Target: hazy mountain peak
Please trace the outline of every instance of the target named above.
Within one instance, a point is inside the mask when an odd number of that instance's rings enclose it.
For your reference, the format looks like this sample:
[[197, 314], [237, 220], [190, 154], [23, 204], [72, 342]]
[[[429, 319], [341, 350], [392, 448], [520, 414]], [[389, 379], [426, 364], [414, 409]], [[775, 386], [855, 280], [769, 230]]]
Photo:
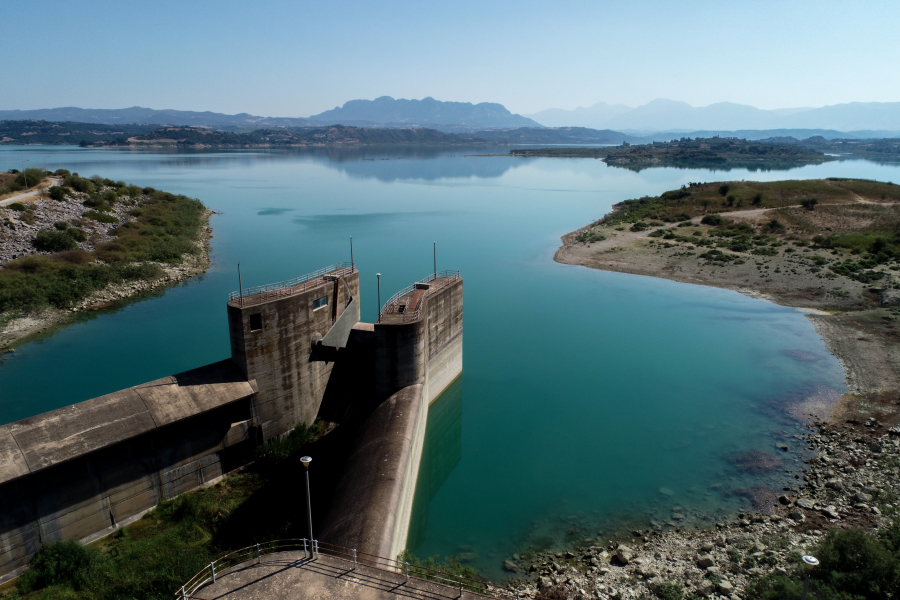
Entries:
[[510, 112], [502, 104], [485, 102], [481, 103], [439, 101], [429, 96], [420, 100], [412, 99], [396, 99], [387, 95], [370, 100], [357, 99], [346, 102], [343, 106], [309, 117], [313, 120], [325, 123], [337, 123], [359, 125], [401, 125], [412, 126], [459, 125], [471, 127], [494, 128], [525, 127], [540, 127], [541, 125], [530, 119]]
[[579, 108], [574, 110], [548, 109], [529, 116], [546, 126], [577, 126], [637, 132], [711, 130], [723, 131], [777, 129], [824, 129], [842, 131], [867, 130], [889, 131], [900, 130], [900, 103], [854, 102], [817, 108], [761, 109], [748, 105], [725, 101], [702, 107], [694, 107], [685, 102], [662, 98], [658, 98], [634, 108], [617, 105], [614, 111], [609, 104], [599, 102], [587, 109]]

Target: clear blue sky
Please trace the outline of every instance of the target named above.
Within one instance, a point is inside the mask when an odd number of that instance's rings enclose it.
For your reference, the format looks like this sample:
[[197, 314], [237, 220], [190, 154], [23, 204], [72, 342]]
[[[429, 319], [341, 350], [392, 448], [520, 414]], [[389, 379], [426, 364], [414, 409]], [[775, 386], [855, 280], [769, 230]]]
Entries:
[[0, 38], [4, 65], [0, 110], [73, 106], [103, 108], [142, 106], [277, 116], [309, 116], [356, 98], [394, 97], [501, 103], [514, 112], [528, 113], [551, 107], [572, 108], [600, 101], [638, 105], [662, 96], [699, 106], [725, 100], [767, 108], [825, 105], [853, 101], [900, 101], [900, 35], [900, 2], [746, 1], [486, 2], [434, 2], [168, 1], [32, 0], [5, 3]]

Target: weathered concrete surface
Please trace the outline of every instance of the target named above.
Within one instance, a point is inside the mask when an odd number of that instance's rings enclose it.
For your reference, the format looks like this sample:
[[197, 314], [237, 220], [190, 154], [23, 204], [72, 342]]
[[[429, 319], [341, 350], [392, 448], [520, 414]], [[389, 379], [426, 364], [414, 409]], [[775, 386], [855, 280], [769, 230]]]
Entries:
[[248, 383], [228, 360], [96, 398], [0, 427], [0, 483], [44, 469], [152, 431], [161, 426], [196, 415], [249, 396], [255, 392], [255, 383]]
[[445, 281], [441, 289], [423, 298], [425, 304], [417, 320], [407, 323], [396, 317], [374, 325], [375, 397], [377, 403], [384, 399], [362, 425], [356, 446], [348, 459], [320, 536], [323, 541], [356, 549], [362, 552], [394, 558], [405, 549], [430, 404], [462, 373], [462, 278]]
[[411, 502], [418, 463], [416, 453], [421, 454], [421, 439], [427, 411], [423, 401], [423, 385], [413, 385], [403, 389], [378, 406], [362, 427], [355, 449], [347, 461], [347, 465], [335, 492], [334, 501], [325, 520], [326, 526], [318, 537], [324, 541], [376, 555], [394, 558], [403, 548], [396, 551], [395, 538], [402, 537], [405, 545], [405, 532], [409, 521], [407, 507]]
[[71, 539], [88, 541], [107, 534], [139, 517], [163, 500], [211, 483], [246, 460], [249, 450], [250, 397], [256, 388], [227, 360], [0, 427], [0, 582], [19, 574], [43, 543]]
[[[286, 433], [299, 423], [312, 424], [318, 413], [334, 364], [327, 360], [310, 360], [314, 345], [324, 337], [347, 308], [355, 312], [351, 320], [359, 321], [359, 272], [347, 269], [332, 279], [325, 277], [308, 283], [303, 289], [290, 290], [291, 294], [266, 299], [260, 295], [229, 301], [227, 307], [233, 361], [248, 379], [256, 379], [259, 389], [253, 400], [254, 419], [260, 424], [264, 441]], [[314, 310], [314, 300], [327, 297], [327, 305]], [[350, 304], [351, 297], [358, 300]]]
[[[205, 600], [266, 600], [286, 598], [330, 600], [335, 599], [370, 600], [397, 600], [401, 598], [427, 600], [455, 600], [461, 598], [459, 589], [413, 578], [407, 581], [403, 575], [362, 565], [354, 569], [351, 563], [323, 555], [309, 562], [303, 553], [284, 552], [261, 557], [259, 566], [254, 560], [238, 565], [194, 593], [193, 597]], [[480, 597], [464, 591], [462, 597], [467, 599]]]

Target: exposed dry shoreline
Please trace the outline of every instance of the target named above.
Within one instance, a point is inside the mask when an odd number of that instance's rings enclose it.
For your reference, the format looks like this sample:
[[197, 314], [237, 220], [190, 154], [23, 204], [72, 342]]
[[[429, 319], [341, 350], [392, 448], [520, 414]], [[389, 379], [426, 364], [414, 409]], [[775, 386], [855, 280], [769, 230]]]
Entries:
[[[688, 245], [666, 243], [649, 235], [655, 229], [685, 230], [671, 225], [639, 232], [623, 231], [594, 224], [564, 235], [554, 258], [557, 262], [597, 269], [657, 277], [688, 283], [729, 289], [778, 304], [803, 310], [831, 352], [840, 362], [844, 369], [848, 392], [836, 408], [833, 419], [857, 419], [872, 416], [892, 425], [900, 422], [897, 400], [900, 387], [900, 332], [894, 324], [896, 317], [889, 307], [881, 306], [879, 292], [881, 288], [894, 286], [893, 275], [877, 283], [878, 288], [843, 277], [823, 278], [819, 273], [801, 266], [803, 254], [773, 256], [748, 260], [743, 264], [715, 265], [698, 258], [702, 251]], [[723, 213], [728, 218], [753, 222], [767, 219], [766, 209]], [[578, 236], [587, 230], [607, 236], [604, 240], [591, 243], [578, 242]], [[688, 230], [707, 229], [696, 217]]]
[[199, 238], [196, 243], [199, 250], [198, 254], [186, 255], [182, 264], [158, 264], [164, 273], [156, 279], [132, 281], [109, 286], [90, 295], [73, 308], [67, 309], [48, 308], [35, 312], [24, 312], [0, 326], [0, 349], [11, 350], [14, 344], [34, 335], [45, 333], [50, 329], [67, 325], [77, 313], [108, 308], [125, 299], [145, 294], [166, 286], [170, 286], [205, 272], [209, 267], [210, 242], [212, 231], [209, 221], [214, 211], [205, 210]]

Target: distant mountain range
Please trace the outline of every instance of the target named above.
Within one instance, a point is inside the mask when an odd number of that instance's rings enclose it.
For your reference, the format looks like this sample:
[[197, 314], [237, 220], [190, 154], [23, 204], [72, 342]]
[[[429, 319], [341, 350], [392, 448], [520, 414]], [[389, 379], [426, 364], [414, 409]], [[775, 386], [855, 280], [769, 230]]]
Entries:
[[169, 109], [161, 110], [139, 107], [119, 109], [86, 109], [74, 107], [27, 110], [0, 110], [0, 120], [41, 120], [51, 122], [76, 122], [114, 125], [123, 124], [140, 124], [217, 127], [288, 127], [322, 125], [305, 118], [275, 118], [255, 116], [245, 113], [231, 115], [206, 111], [202, 112], [173, 110]]
[[684, 102], [662, 99], [658, 99], [634, 108], [620, 104], [612, 105], [601, 102], [586, 108], [580, 107], [573, 110], [550, 109], [526, 115], [545, 126], [576, 126], [600, 129], [612, 129], [640, 135], [663, 131], [683, 132], [701, 130], [727, 131], [744, 130], [798, 129], [820, 129], [844, 132], [866, 130], [884, 133], [900, 131], [900, 102], [880, 103], [875, 102], [867, 103], [856, 102], [816, 108], [795, 108], [768, 110], [727, 102], [718, 103], [703, 107], [694, 107]]
[[479, 104], [439, 101], [429, 97], [419, 100], [395, 99], [387, 95], [371, 100], [351, 100], [340, 107], [311, 116], [310, 119], [318, 122], [360, 126], [428, 127], [445, 131], [462, 127], [471, 130], [493, 128], [541, 127], [542, 125], [528, 118], [512, 113], [501, 104], [484, 102]]
[[[162, 125], [203, 127], [239, 133], [265, 128], [294, 127], [319, 127], [335, 125], [375, 128], [430, 128], [446, 133], [482, 134], [486, 131], [519, 131], [497, 135], [502, 138], [540, 140], [563, 137], [570, 143], [605, 143], [642, 140], [668, 140], [682, 136], [701, 137], [721, 136], [760, 139], [771, 137], [794, 137], [800, 139], [820, 135], [826, 138], [884, 138], [900, 136], [900, 103], [853, 103], [822, 107], [763, 110], [750, 106], [724, 102], [702, 107], [693, 107], [683, 102], [661, 99], [634, 108], [621, 104], [598, 103], [586, 108], [572, 110], [550, 109], [526, 116], [514, 114], [498, 103], [443, 102], [429, 97], [419, 100], [395, 99], [386, 96], [371, 100], [352, 100], [339, 107], [308, 117], [264, 117], [243, 113], [232, 115], [220, 113], [154, 109], [139, 107], [120, 109], [87, 109], [72, 107], [31, 110], [0, 110], [0, 120], [92, 123], [110, 125]], [[562, 128], [553, 133], [540, 134], [542, 128]]]
[[114, 125], [125, 124], [147, 124], [222, 128], [317, 127], [338, 124], [361, 127], [396, 128], [426, 127], [446, 132], [469, 132], [492, 128], [542, 127], [532, 120], [512, 113], [501, 104], [485, 103], [442, 102], [429, 97], [421, 100], [395, 99], [386, 96], [371, 100], [352, 100], [340, 107], [306, 118], [261, 117], [243, 113], [232, 115], [220, 113], [154, 109], [139, 107], [120, 109], [86, 109], [71, 107], [30, 110], [0, 110], [0, 120], [41, 120], [51, 122], [76, 122]]

